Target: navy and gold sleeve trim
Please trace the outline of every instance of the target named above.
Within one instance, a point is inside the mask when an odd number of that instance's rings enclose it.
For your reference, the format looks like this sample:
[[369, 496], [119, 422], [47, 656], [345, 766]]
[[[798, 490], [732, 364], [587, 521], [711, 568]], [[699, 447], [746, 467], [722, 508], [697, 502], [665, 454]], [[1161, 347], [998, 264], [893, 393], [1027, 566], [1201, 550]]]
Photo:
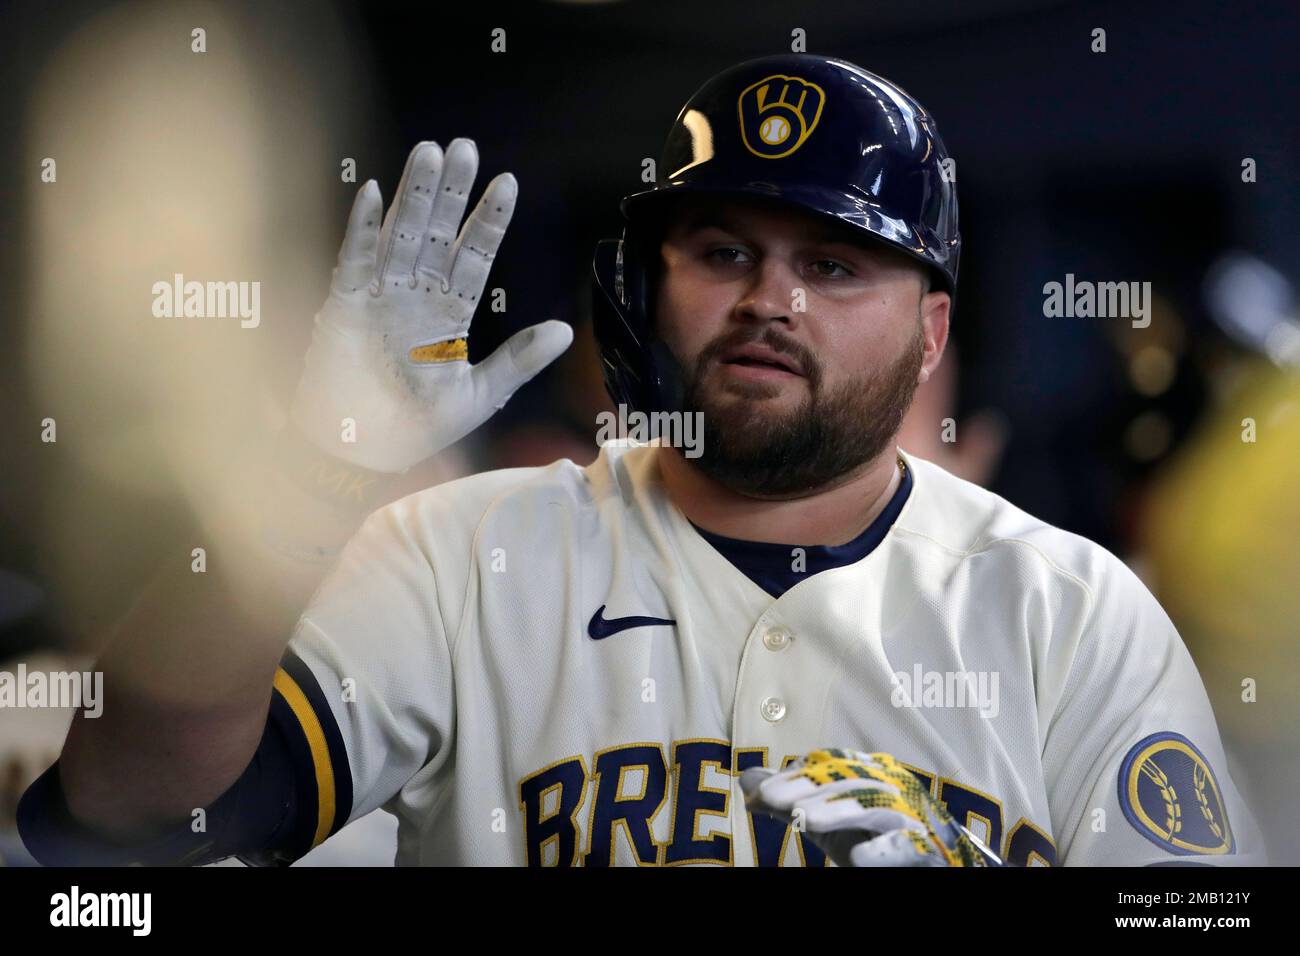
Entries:
[[[327, 699], [311, 671], [292, 651], [287, 651], [276, 674], [268, 725], [275, 725], [283, 743], [283, 758], [292, 770], [296, 796], [296, 811], [276, 840], [277, 848], [294, 860], [321, 843], [347, 823], [352, 811], [353, 796], [351, 771], [342, 736]], [[247, 862], [263, 862], [250, 857]]]
[[195, 826], [196, 815], [126, 841], [110, 838], [78, 822], [67, 807], [57, 762], [29, 788], [20, 801], [17, 814], [20, 835], [37, 862], [57, 866], [95, 865], [106, 866], [135, 865], [198, 866], [234, 856], [252, 865], [288, 865], [346, 825], [351, 814], [353, 797], [351, 771], [341, 734], [326, 697], [308, 667], [293, 652], [287, 652], [275, 676], [270, 706], [262, 738], [248, 766], [231, 787], [203, 810], [204, 827]]

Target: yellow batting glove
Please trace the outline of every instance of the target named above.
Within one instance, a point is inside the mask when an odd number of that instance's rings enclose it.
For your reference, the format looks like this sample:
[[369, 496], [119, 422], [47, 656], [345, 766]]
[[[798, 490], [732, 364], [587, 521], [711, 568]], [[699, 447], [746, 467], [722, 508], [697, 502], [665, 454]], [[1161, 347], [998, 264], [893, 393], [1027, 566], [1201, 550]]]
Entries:
[[1001, 861], [971, 833], [955, 821], [943, 805], [934, 799], [913, 773], [888, 754], [829, 749], [814, 751], [779, 771], [752, 767], [740, 776], [748, 808], [795, 824], [838, 866], [1001, 866]]

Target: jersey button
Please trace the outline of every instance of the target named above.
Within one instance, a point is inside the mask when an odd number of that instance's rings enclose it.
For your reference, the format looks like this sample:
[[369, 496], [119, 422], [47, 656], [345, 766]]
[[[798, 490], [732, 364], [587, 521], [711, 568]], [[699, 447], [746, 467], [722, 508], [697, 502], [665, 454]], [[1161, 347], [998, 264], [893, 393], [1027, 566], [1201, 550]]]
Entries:
[[763, 640], [764, 645], [771, 651], [780, 651], [788, 647], [792, 637], [789, 631], [783, 628], [777, 627], [768, 630], [764, 633]]
[[780, 697], [771, 696], [766, 698], [761, 702], [760, 707], [761, 714], [767, 721], [775, 723], [783, 719], [786, 713], [786, 704]]

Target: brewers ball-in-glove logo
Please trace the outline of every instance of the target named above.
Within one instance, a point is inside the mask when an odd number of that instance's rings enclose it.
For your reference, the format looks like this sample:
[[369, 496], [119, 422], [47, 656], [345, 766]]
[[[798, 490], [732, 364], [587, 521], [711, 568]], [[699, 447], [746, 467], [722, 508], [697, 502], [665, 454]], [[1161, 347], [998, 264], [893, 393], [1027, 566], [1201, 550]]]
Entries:
[[746, 148], [757, 157], [774, 159], [788, 156], [800, 147], [814, 131], [821, 116], [826, 97], [821, 87], [797, 77], [775, 74], [746, 87], [737, 100], [741, 135]]
[[1153, 842], [1178, 855], [1233, 853], [1233, 839], [1219, 787], [1207, 760], [1187, 738], [1172, 732], [1153, 734], [1137, 743], [1124, 758], [1119, 775], [1119, 799], [1125, 815], [1137, 830]]

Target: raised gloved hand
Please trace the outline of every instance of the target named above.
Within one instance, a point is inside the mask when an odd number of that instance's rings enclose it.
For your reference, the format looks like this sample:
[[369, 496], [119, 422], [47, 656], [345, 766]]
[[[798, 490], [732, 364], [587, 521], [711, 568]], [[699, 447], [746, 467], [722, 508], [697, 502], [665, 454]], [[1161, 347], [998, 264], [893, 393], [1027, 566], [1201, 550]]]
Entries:
[[368, 180], [356, 196], [326, 302], [318, 313], [304, 371], [289, 413], [293, 425], [320, 450], [369, 471], [399, 473], [440, 451], [482, 424], [521, 386], [561, 354], [573, 339], [569, 325], [555, 319], [521, 330], [477, 366], [468, 364], [468, 331], [492, 262], [515, 207], [518, 186], [511, 173], [501, 173], [488, 184], [481, 200], [457, 233], [478, 166], [477, 150], [472, 140], [457, 138], [443, 151], [436, 142], [421, 142], [411, 151], [395, 198], [380, 229], [382, 202], [377, 183]]
[[742, 773], [740, 781], [750, 811], [763, 812], [798, 826], [839, 867], [888, 866], [994, 866], [1002, 864], [972, 833], [960, 826], [908, 769], [887, 754], [828, 749], [815, 751], [777, 771], [766, 768], [750, 768]]

